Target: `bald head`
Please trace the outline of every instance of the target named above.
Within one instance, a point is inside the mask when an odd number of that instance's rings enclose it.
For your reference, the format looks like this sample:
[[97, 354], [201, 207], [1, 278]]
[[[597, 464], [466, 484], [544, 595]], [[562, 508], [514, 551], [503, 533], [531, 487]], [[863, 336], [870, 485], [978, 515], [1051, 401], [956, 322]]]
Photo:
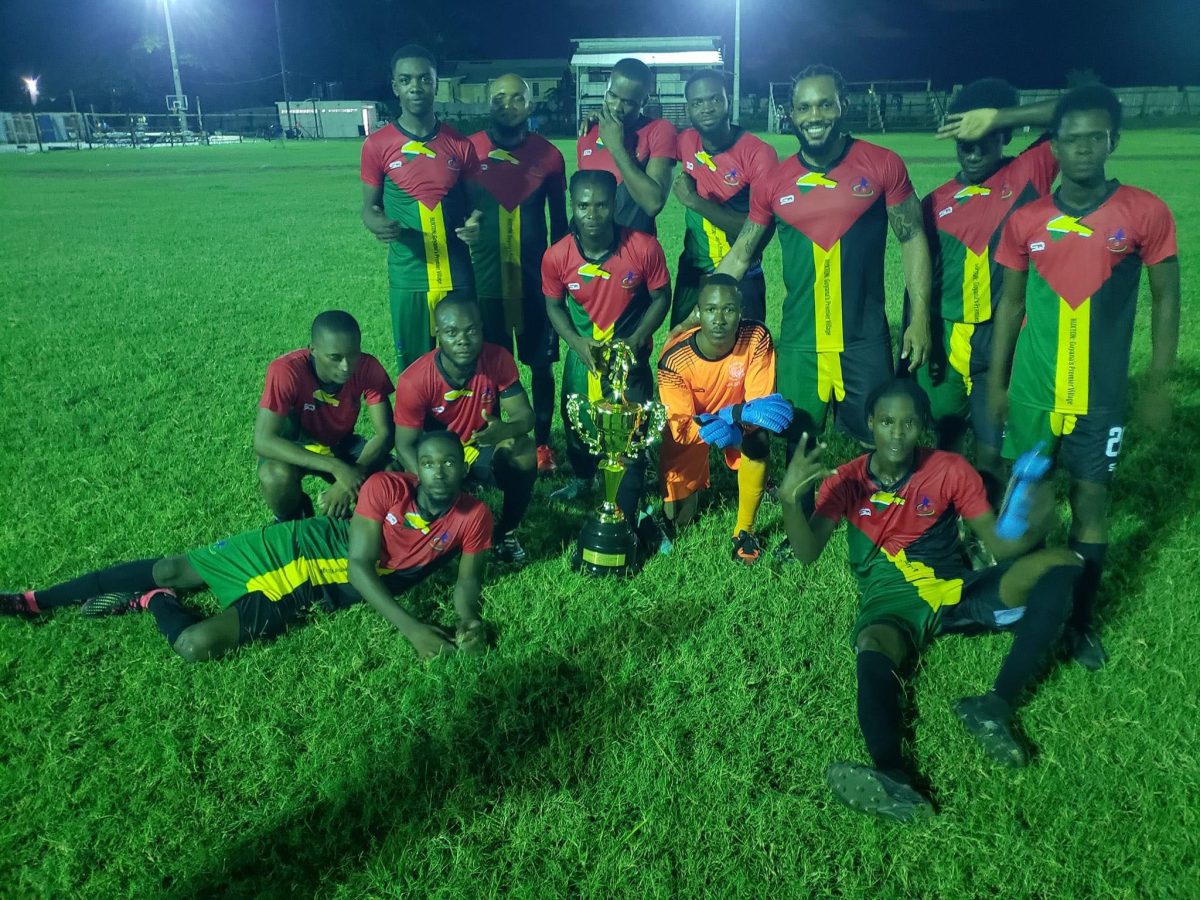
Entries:
[[531, 92], [528, 83], [519, 75], [508, 73], [494, 80], [490, 89], [490, 116], [493, 130], [497, 135], [507, 139], [519, 138], [523, 133], [532, 110], [529, 101]]

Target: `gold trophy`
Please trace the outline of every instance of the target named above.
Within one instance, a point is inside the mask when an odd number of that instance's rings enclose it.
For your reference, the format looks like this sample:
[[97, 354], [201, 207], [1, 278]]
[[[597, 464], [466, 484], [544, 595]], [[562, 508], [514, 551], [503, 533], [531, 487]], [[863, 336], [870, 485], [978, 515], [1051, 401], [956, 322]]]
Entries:
[[566, 406], [569, 420], [576, 433], [592, 452], [602, 457], [599, 468], [603, 475], [603, 499], [599, 508], [589, 515], [580, 533], [572, 561], [573, 567], [593, 576], [629, 574], [636, 563], [636, 536], [616, 503], [618, 489], [626, 470], [626, 457], [633, 456], [660, 440], [667, 418], [664, 404], [649, 400], [639, 404], [624, 399], [629, 373], [637, 359], [629, 345], [621, 341], [613, 341], [595, 348], [597, 362], [602, 374], [601, 387], [607, 382], [610, 390], [599, 399], [590, 402], [578, 394], [569, 395]]

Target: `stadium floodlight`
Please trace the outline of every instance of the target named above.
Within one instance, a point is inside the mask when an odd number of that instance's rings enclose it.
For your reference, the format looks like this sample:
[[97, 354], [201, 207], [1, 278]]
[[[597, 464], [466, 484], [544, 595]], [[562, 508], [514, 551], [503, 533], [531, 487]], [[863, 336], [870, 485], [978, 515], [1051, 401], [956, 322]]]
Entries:
[[[175, 97], [184, 97], [183, 93], [170, 13], [170, 0], [162, 0], [166, 26], [169, 52], [172, 68], [175, 92]], [[188, 133], [187, 115], [184, 108], [181, 104], [177, 109], [179, 120], [181, 135]]]
[[39, 94], [38, 81], [38, 77], [23, 77], [22, 80], [28, 94], [31, 105], [36, 105]]

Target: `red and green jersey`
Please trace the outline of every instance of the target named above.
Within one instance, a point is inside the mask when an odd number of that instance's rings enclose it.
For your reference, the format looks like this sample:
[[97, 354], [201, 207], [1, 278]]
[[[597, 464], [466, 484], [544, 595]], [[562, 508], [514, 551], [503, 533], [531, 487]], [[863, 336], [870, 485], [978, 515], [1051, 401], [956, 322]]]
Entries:
[[786, 293], [780, 331], [775, 341], [780, 349], [838, 353], [858, 345], [891, 340], [884, 305], [884, 259], [888, 226], [887, 207], [894, 207], [914, 194], [903, 160], [893, 151], [849, 137], [843, 154], [824, 171], [808, 167], [797, 153], [780, 163], [772, 173], [752, 188], [749, 220], [766, 227], [775, 222], [781, 246]]
[[958, 530], [959, 517], [970, 520], [991, 511], [981, 477], [965, 458], [950, 452], [918, 448], [913, 470], [898, 484], [885, 491], [869, 471], [869, 453], [840, 466], [834, 475], [821, 484], [814, 513], [835, 523], [846, 520], [849, 561], [865, 603], [872, 600], [917, 596], [934, 610], [960, 601], [963, 579], [971, 570], [964, 561]]
[[[751, 188], [771, 173], [778, 163], [777, 155], [772, 147], [749, 132], [735, 127], [736, 139], [730, 147], [715, 154], [707, 153], [698, 130], [689, 127], [679, 134], [677, 142], [678, 157], [684, 169], [695, 180], [697, 193], [701, 198], [712, 201], [737, 213], [748, 214]], [[711, 274], [728, 252], [737, 235], [727, 233], [693, 210], [686, 209], [684, 247], [680, 263], [702, 272]]]
[[933, 258], [932, 307], [934, 314], [951, 321], [972, 324], [989, 321], [999, 296], [1002, 280], [1000, 269], [994, 258], [1005, 223], [1015, 210], [1049, 193], [1059, 169], [1047, 139], [1043, 137], [1018, 156], [1004, 160], [1000, 169], [981, 184], [968, 184], [959, 176], [936, 189], [923, 199], [924, 220]]
[[402, 572], [425, 568], [440, 558], [460, 551], [467, 555], [482, 552], [492, 547], [492, 515], [483, 503], [466, 492], [462, 492], [446, 512], [436, 516], [420, 508], [417, 499], [417, 476], [407, 473], [382, 472], [369, 476], [360, 489], [354, 511], [356, 516], [382, 523], [382, 542], [379, 566], [384, 569]]
[[473, 285], [469, 249], [455, 234], [470, 212], [461, 178], [475, 174], [479, 164], [470, 141], [445, 123], [438, 123], [433, 132], [423, 137], [409, 134], [393, 122], [365, 139], [361, 156], [361, 180], [368, 185], [383, 187], [384, 214], [401, 225], [401, 239], [389, 245], [389, 278], [392, 288], [415, 291], [444, 292]]
[[565, 219], [565, 162], [560, 151], [540, 135], [530, 134], [517, 147], [499, 147], [484, 130], [471, 136], [470, 140], [480, 163], [478, 172], [469, 179], [474, 206], [482, 211], [481, 238], [472, 251], [477, 296], [491, 299], [518, 300], [528, 296], [539, 297], [541, 258], [548, 246], [547, 209], [553, 209]]
[[484, 343], [473, 373], [465, 382], [458, 382], [450, 378], [442, 366], [441, 351], [436, 349], [421, 356], [400, 375], [397, 382], [397, 400], [394, 412], [394, 422], [400, 426], [424, 430], [450, 430], [466, 445], [474, 432], [485, 427], [483, 412], [499, 418], [499, 400], [522, 392], [515, 360], [509, 351], [497, 345]]
[[1072, 210], [1052, 194], [1022, 208], [1009, 219], [995, 258], [1002, 267], [1028, 272], [1025, 325], [1016, 345], [1009, 396], [1013, 401], [1057, 414], [1081, 416], [1093, 411], [1123, 411], [1141, 266], [1155, 265], [1177, 254], [1175, 225], [1168, 207], [1152, 193], [1111, 181], [1109, 196], [1091, 210]]
[[268, 366], [260, 407], [290, 420], [302, 436], [328, 447], [337, 446], [354, 431], [362, 402], [372, 406], [385, 401], [393, 390], [390, 378], [376, 358], [364, 352], [349, 380], [345, 385], [322, 384], [317, 378], [311, 359], [311, 351], [307, 348], [291, 352], [275, 359]]
[[[618, 182], [615, 215], [616, 224], [651, 234], [656, 234], [655, 220], [636, 203], [628, 189], [610, 151], [599, 138], [599, 125], [594, 125], [577, 141], [577, 168], [581, 170], [605, 170], [613, 174]], [[642, 116], [635, 125], [625, 129], [626, 143], [630, 154], [644, 171], [650, 159], [661, 158], [676, 159], [676, 129], [672, 123], [663, 119], [652, 119]]]
[[650, 292], [669, 287], [670, 281], [663, 250], [657, 239], [647, 233], [626, 228], [616, 228], [614, 245], [598, 260], [589, 260], [584, 256], [577, 235], [569, 234], [554, 244], [543, 257], [541, 269], [543, 295], [554, 301], [565, 302], [574, 327], [579, 334], [602, 342], [614, 338], [626, 338], [638, 327], [650, 303]]

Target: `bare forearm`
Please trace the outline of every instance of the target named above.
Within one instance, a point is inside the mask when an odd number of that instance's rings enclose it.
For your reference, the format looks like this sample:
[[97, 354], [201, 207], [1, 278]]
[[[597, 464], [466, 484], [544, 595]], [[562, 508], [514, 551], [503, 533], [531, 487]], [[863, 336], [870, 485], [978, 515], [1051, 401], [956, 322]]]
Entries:
[[651, 302], [646, 311], [639, 326], [631, 336], [630, 343], [636, 348], [641, 346], [650, 340], [665, 319], [670, 305], [669, 292], [663, 292], [652, 295]]
[[998, 110], [992, 131], [1005, 130], [1017, 127], [1042, 127], [1050, 125], [1057, 99], [1053, 99], [1026, 105], [1003, 108]]
[[612, 155], [630, 195], [642, 210], [652, 217], [657, 216], [665, 205], [666, 191], [656, 180], [645, 172], [623, 146], [612, 148]]
[[928, 245], [924, 234], [918, 234], [901, 244], [901, 253], [904, 276], [909, 299], [910, 315], [913, 321], [929, 321], [932, 272], [932, 268]]
[[358, 458], [356, 463], [359, 468], [370, 469], [384, 457], [393, 444], [393, 436], [389, 434], [377, 434], [368, 440]]
[[411, 443], [398, 441], [395, 446], [396, 455], [401, 465], [406, 472], [414, 474], [417, 472], [417, 457], [415, 444]]
[[1177, 358], [1179, 338], [1180, 312], [1178, 297], [1172, 305], [1158, 304], [1153, 307], [1151, 324], [1152, 354], [1149, 372], [1160, 377], [1167, 377], [1173, 372]]
[[797, 560], [805, 564], [810, 564], [818, 558], [821, 551], [809, 521], [798, 501], [785, 501], [781, 503], [785, 531]]
[[691, 209], [727, 234], [737, 235], [744, 225], [747, 218], [746, 214], [734, 212], [711, 200], [697, 196], [691, 203]]
[[547, 303], [547, 314], [550, 321], [555, 330], [561, 338], [569, 343], [574, 338], [578, 336], [573, 326], [569, 315], [562, 303]]
[[349, 581], [369, 605], [381, 615], [394, 627], [407, 637], [411, 636], [415, 629], [422, 624], [395, 601], [377, 573], [373, 562], [351, 559], [349, 563]]
[[481, 618], [481, 582], [476, 579], [466, 579], [460, 578], [456, 583], [453, 596], [453, 601], [456, 612], [462, 622], [467, 623]]
[[993, 348], [990, 370], [994, 385], [1006, 390], [1009, 382], [1012, 360], [1021, 320], [1024, 314], [1024, 305], [1013, 302], [1005, 302], [1003, 298], [994, 316]]

